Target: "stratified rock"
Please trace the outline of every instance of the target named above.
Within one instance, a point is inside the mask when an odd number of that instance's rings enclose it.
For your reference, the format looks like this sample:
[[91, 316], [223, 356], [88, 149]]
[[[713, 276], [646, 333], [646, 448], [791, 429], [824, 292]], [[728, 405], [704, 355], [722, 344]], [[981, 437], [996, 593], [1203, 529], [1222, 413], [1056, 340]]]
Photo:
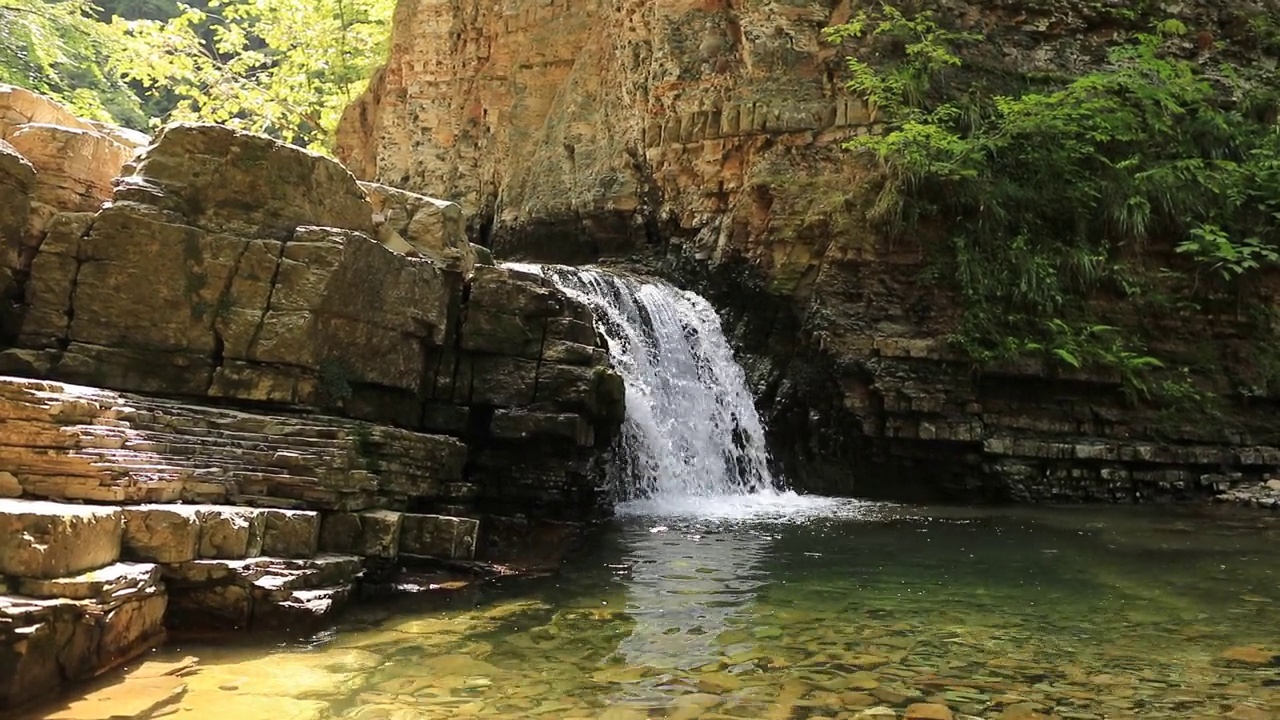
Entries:
[[266, 518], [262, 550], [265, 556], [287, 558], [308, 558], [314, 556], [318, 549], [320, 526], [319, 514], [315, 512], [293, 510], [269, 509], [265, 511]]
[[401, 553], [450, 559], [471, 559], [475, 554], [479, 524], [476, 519], [434, 515], [404, 514], [399, 549]]
[[196, 507], [188, 507], [153, 505], [124, 507], [123, 553], [129, 559], [161, 563], [181, 563], [196, 559], [200, 542], [201, 530]]
[[16, 500], [0, 500], [0, 574], [30, 578], [55, 578], [73, 575], [114, 563], [119, 558], [122, 530], [122, 515], [119, 508], [68, 505], [48, 502]]
[[154, 564], [142, 563], [119, 563], [70, 577], [47, 579], [22, 578], [18, 582], [17, 589], [20, 594], [36, 598], [62, 598], [76, 600], [98, 599], [103, 600], [117, 599], [142, 592], [154, 590], [160, 579], [160, 568]]
[[346, 585], [308, 590], [291, 590], [272, 593], [255, 599], [251, 621], [255, 629], [270, 630], [300, 630], [308, 628], [343, 608], [351, 598], [354, 585]]
[[33, 208], [30, 232], [39, 233], [57, 211], [95, 211], [111, 197], [113, 182], [135, 151], [94, 130], [71, 128], [58, 125], [33, 123], [20, 126], [6, 138], [9, 144], [26, 158], [37, 170], [36, 185], [32, 196]]
[[355, 180], [345, 168], [326, 157], [261, 136], [211, 124], [179, 123], [164, 127], [132, 166], [133, 174], [123, 177], [114, 199], [152, 205], [185, 218], [195, 227], [210, 232], [280, 240], [290, 237], [298, 226], [322, 226], [373, 234], [372, 209]]
[[359, 513], [330, 513], [325, 515], [322, 524], [320, 544], [321, 549], [327, 552], [350, 553], [366, 557], [395, 558], [399, 548], [404, 513], [382, 510]]
[[201, 557], [245, 557], [261, 554], [265, 511], [204, 504], [234, 501], [255, 505], [347, 510], [402, 504], [408, 497], [433, 499], [457, 493], [468, 448], [456, 439], [344, 420], [261, 415], [152, 399], [54, 382], [0, 377], [0, 415], [7, 423], [0, 437], [0, 466], [16, 480], [23, 493], [37, 497], [135, 503], [182, 501], [201, 504], [172, 510], [186, 512], [194, 508], [201, 524]]
[[454, 203], [420, 195], [384, 185], [363, 182], [359, 185], [367, 193], [373, 207], [378, 240], [389, 248], [407, 254], [416, 254], [436, 260], [444, 267], [461, 272], [465, 276], [470, 276], [477, 261], [475, 249], [466, 236], [465, 220], [461, 207]]
[[130, 585], [120, 595], [89, 600], [39, 599], [0, 595], [0, 669], [0, 708], [20, 705], [37, 698], [46, 698], [65, 680], [84, 680], [134, 657], [163, 638], [166, 598], [158, 584]]
[[[457, 200], [498, 257], [579, 264], [608, 258], [652, 265], [713, 297], [755, 388], [779, 458], [797, 487], [833, 494], [936, 495], [960, 500], [1111, 501], [1206, 498], [1276, 468], [1241, 444], [1280, 445], [1280, 431], [1268, 409], [1278, 390], [1255, 361], [1267, 330], [1254, 319], [1220, 317], [1217, 310], [1159, 317], [1162, 358], [1202, 357], [1202, 388], [1254, 387], [1267, 400], [1246, 404], [1221, 396], [1230, 423], [1170, 417], [1148, 403], [1132, 403], [1119, 372], [1068, 369], [1038, 360], [984, 365], [980, 374], [953, 344], [965, 303], [927, 267], [935, 261], [934, 232], [893, 239], [867, 219], [865, 183], [878, 181], [874, 168], [846, 150], [849, 140], [882, 132], [885, 119], [845, 82], [849, 52], [881, 52], [864, 38], [833, 45], [823, 34], [855, 13], [848, 3], [759, 2], [745, 3], [651, 0], [620, 6], [511, 0], [495, 10], [468, 3], [401, 3], [387, 60], [337, 128], [337, 154], [360, 178]], [[1071, 77], [1101, 66], [1108, 48], [1152, 21], [1144, 12], [1098, 24], [1088, 4], [991, 8], [990, 3], [960, 2], [932, 8], [948, 29], [984, 35], [980, 59], [961, 48], [968, 69], [1004, 78], [1051, 72]], [[1242, 15], [1274, 15], [1267, 1], [1236, 3], [1191, 2], [1165, 8], [1169, 16], [1202, 33], [1205, 65], [1267, 63]], [[514, 313], [476, 320], [463, 339], [474, 347], [493, 348], [506, 338], [514, 354], [530, 356], [540, 335]], [[1134, 327], [1141, 309], [1114, 297], [1090, 304], [1101, 323]], [[1243, 302], [1265, 308], [1276, 288], [1266, 279]], [[1250, 495], [1240, 501], [1275, 509], [1280, 499]], [[1224, 466], [1244, 477], [1220, 481]], [[525, 381], [511, 371], [486, 377]], [[1161, 294], [1179, 295], [1187, 289], [1170, 285]]]

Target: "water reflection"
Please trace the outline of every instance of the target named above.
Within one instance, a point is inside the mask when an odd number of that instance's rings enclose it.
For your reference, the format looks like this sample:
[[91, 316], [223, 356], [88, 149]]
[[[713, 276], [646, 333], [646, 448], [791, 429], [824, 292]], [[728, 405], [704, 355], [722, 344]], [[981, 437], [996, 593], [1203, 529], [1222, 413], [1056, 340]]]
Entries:
[[770, 555], [772, 537], [756, 526], [726, 525], [670, 527], [645, 523], [625, 529], [622, 538], [627, 550], [623, 560], [630, 569], [626, 582], [627, 613], [637, 620], [630, 635], [619, 644], [618, 653], [628, 664], [673, 669], [693, 669], [718, 659], [722, 653], [718, 640], [725, 632], [741, 625], [747, 618], [758, 589], [768, 581], [760, 562]]

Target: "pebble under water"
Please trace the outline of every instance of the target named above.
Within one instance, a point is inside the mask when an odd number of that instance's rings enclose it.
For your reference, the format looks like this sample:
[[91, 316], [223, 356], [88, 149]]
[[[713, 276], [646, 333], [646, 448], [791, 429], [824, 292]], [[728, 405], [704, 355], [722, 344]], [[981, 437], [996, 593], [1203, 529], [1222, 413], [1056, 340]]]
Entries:
[[1273, 515], [1194, 510], [1050, 509], [922, 509], [851, 502], [756, 519], [682, 520], [634, 515], [621, 519], [597, 546], [555, 576], [490, 587], [482, 596], [458, 595], [446, 608], [423, 612], [420, 599], [357, 609], [340, 628], [296, 643], [256, 648], [183, 645], [166, 648], [151, 660], [195, 656], [199, 661], [175, 717], [396, 720], [442, 718], [767, 719], [872, 718], [1228, 718], [1248, 720], [1280, 717], [1280, 670], [1271, 654], [1280, 650], [1280, 519]]

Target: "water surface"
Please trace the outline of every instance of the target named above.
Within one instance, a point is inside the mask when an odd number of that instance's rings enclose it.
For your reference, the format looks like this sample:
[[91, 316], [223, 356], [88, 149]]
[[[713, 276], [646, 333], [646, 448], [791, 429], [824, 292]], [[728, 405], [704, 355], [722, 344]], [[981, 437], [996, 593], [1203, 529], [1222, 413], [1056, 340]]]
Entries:
[[1201, 510], [1045, 509], [923, 509], [848, 502], [797, 501], [789, 513], [746, 512], [739, 518], [651, 517], [634, 504], [593, 549], [556, 576], [495, 587], [482, 597], [460, 596], [450, 607], [426, 611], [418, 600], [359, 610], [335, 631], [275, 648], [176, 646], [163, 651], [162, 657], [196, 656], [200, 662], [177, 718], [251, 699], [241, 718], [609, 718], [889, 718], [916, 702], [943, 702], [962, 718], [1280, 718], [1280, 666], [1223, 658], [1232, 648], [1280, 649], [1280, 517]]

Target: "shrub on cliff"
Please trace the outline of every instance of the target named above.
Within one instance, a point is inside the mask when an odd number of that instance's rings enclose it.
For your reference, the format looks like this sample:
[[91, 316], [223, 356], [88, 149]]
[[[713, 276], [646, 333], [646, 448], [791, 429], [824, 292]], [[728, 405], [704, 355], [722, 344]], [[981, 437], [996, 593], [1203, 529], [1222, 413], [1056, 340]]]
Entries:
[[1241, 293], [1253, 273], [1280, 260], [1280, 127], [1276, 123], [1276, 75], [1274, 70], [1206, 66], [1173, 53], [1187, 29], [1173, 20], [1117, 43], [1101, 68], [1082, 76], [1060, 80], [1023, 78], [996, 91], [981, 73], [968, 72], [962, 57], [973, 36], [947, 29], [930, 11], [909, 14], [885, 5], [830, 31], [832, 41], [856, 38], [862, 52], [849, 58], [850, 88], [868, 98], [885, 124], [884, 132], [854, 139], [848, 147], [870, 154], [881, 167], [883, 183], [868, 216], [889, 235], [926, 234], [937, 249], [938, 276], [953, 278], [965, 312], [953, 340], [979, 364], [1037, 354], [1073, 367], [1098, 366], [1118, 370], [1130, 390], [1144, 396], [1153, 391], [1148, 372], [1166, 364], [1146, 349], [1140, 323], [1121, 329], [1098, 321], [1095, 310], [1099, 300], [1139, 305], [1163, 296], [1154, 289], [1170, 287], [1192, 303], [1219, 293]]

